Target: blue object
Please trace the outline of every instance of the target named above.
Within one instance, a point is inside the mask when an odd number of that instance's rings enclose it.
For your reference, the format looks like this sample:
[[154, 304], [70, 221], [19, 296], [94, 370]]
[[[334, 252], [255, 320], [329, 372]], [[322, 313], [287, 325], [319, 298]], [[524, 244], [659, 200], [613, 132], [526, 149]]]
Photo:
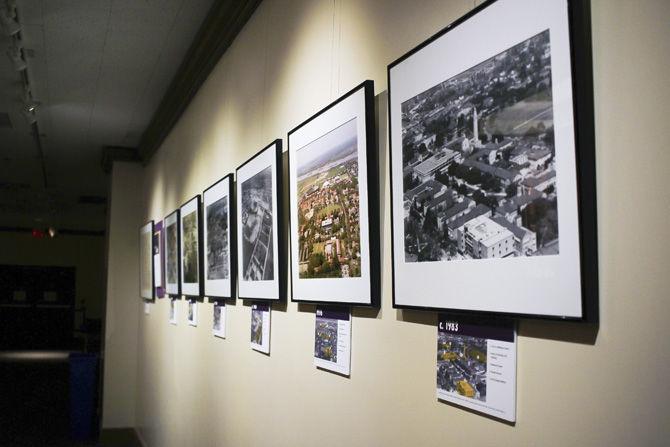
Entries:
[[87, 440], [92, 438], [93, 434], [95, 407], [96, 384], [98, 357], [96, 354], [75, 353], [71, 353], [69, 357], [70, 373], [70, 422], [71, 436], [73, 440]]

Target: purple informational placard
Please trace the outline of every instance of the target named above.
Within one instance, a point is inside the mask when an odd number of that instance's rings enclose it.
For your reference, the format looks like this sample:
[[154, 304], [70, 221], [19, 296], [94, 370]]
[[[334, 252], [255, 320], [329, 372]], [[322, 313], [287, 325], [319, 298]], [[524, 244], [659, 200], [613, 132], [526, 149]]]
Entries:
[[438, 322], [436, 380], [437, 378], [437, 398], [479, 412], [512, 422], [516, 421], [516, 330], [513, 320], [476, 320], [461, 316], [440, 314]]
[[332, 371], [346, 376], [350, 376], [351, 366], [351, 316], [350, 309], [346, 307], [318, 306], [316, 310], [314, 354], [314, 365], [319, 368]]

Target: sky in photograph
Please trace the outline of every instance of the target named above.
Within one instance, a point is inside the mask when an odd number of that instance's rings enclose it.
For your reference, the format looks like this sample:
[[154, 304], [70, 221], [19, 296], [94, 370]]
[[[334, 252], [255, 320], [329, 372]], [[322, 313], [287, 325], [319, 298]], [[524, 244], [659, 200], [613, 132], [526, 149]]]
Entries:
[[343, 149], [355, 143], [357, 136], [357, 120], [354, 118], [315, 140], [304, 146], [297, 151], [298, 159], [298, 169], [307, 166], [311, 168], [315, 160], [321, 157], [325, 157], [328, 153]]

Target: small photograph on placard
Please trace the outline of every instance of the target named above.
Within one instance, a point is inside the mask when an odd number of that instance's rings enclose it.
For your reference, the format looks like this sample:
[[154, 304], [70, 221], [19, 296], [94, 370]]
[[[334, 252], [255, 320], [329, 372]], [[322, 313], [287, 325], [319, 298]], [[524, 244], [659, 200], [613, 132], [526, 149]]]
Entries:
[[348, 308], [340, 307], [318, 307], [316, 311], [314, 357], [314, 363], [317, 367], [329, 370], [345, 375], [350, 375], [351, 331], [351, 315]]
[[224, 303], [215, 303], [213, 309], [213, 334], [218, 337], [225, 338], [225, 325], [226, 309]]
[[193, 326], [197, 326], [197, 313], [198, 309], [196, 301], [188, 301], [188, 321], [189, 325]]
[[177, 305], [177, 304], [175, 299], [170, 299], [169, 318], [169, 322], [174, 325], [177, 325], [178, 320]]
[[437, 343], [437, 398], [509, 421], [515, 421], [516, 379], [516, 335], [513, 323], [505, 321], [484, 321], [478, 322], [441, 315], [438, 322]]
[[252, 305], [251, 320], [251, 345], [252, 349], [268, 354], [270, 351], [270, 304], [256, 303]]

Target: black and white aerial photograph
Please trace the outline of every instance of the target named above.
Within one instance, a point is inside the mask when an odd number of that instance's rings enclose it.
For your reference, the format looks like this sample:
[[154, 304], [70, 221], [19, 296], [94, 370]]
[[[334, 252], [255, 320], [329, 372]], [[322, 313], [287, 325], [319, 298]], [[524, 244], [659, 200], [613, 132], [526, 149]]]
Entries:
[[550, 34], [547, 29], [403, 102], [401, 106], [405, 262], [425, 262], [558, 255], [559, 239], [552, 89], [552, 60]]
[[154, 232], [152, 240], [153, 254], [153, 256], [156, 256], [160, 254], [160, 232]]
[[183, 217], [183, 251], [182, 255], [183, 261], [183, 277], [185, 283], [198, 283], [198, 231], [197, 212], [194, 211]]
[[240, 214], [241, 218], [242, 256], [242, 277], [248, 281], [265, 281], [274, 279], [273, 248], [273, 235], [272, 174], [272, 165], [264, 169], [242, 183], [241, 188], [241, 207]]
[[228, 219], [228, 196], [225, 196], [207, 206], [206, 211], [207, 239], [206, 243], [207, 251], [206, 255], [207, 269], [207, 280], [213, 280], [228, 279], [230, 274], [229, 265], [229, 242]]
[[140, 287], [141, 297], [147, 299], [152, 299], [154, 295], [153, 284], [153, 238], [153, 220], [140, 228]]
[[177, 271], [178, 265], [178, 260], [177, 251], [178, 253], [177, 226], [176, 222], [167, 226], [166, 231], [166, 242], [167, 248], [166, 252], [167, 276], [167, 282], [173, 284], [178, 283], [178, 275]]

